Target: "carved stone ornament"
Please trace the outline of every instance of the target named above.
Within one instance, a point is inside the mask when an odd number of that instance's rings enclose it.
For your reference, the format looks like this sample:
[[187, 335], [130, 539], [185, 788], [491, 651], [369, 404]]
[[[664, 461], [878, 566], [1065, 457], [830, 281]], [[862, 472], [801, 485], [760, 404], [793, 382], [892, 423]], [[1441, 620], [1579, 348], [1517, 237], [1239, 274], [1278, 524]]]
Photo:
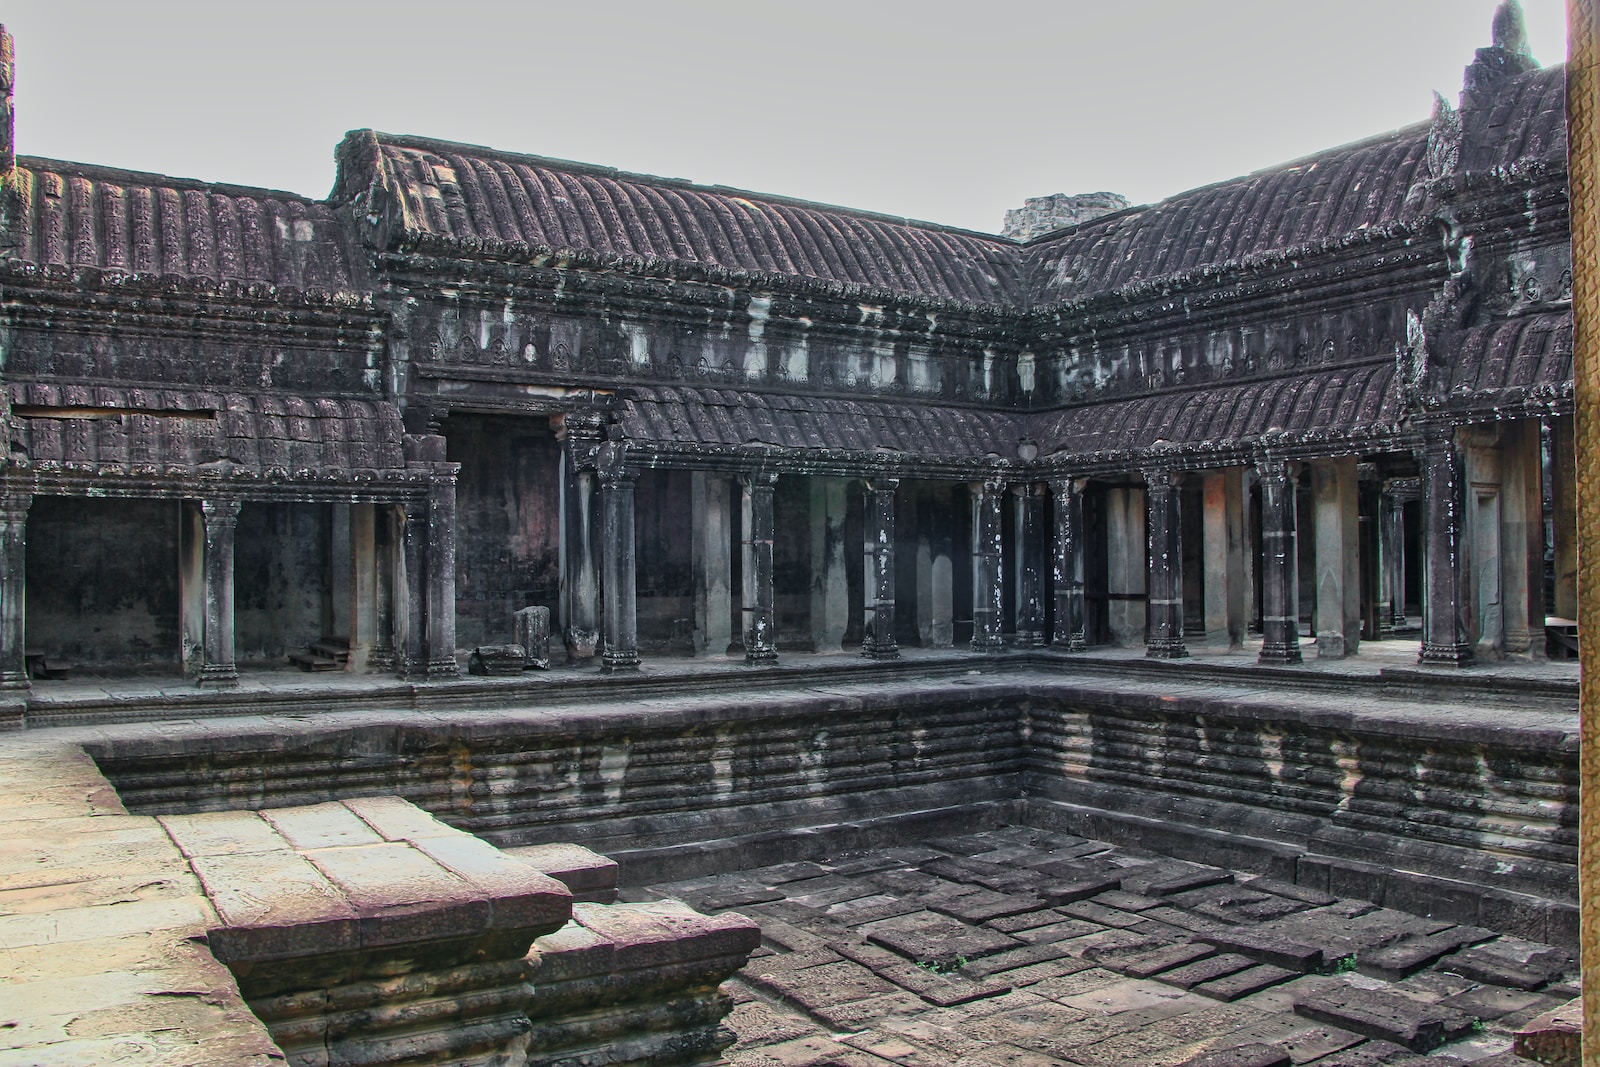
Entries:
[[1436, 181], [1454, 172], [1460, 161], [1463, 138], [1463, 127], [1460, 112], [1449, 103], [1440, 93], [1434, 92], [1434, 108], [1428, 136], [1426, 157], [1430, 175]]

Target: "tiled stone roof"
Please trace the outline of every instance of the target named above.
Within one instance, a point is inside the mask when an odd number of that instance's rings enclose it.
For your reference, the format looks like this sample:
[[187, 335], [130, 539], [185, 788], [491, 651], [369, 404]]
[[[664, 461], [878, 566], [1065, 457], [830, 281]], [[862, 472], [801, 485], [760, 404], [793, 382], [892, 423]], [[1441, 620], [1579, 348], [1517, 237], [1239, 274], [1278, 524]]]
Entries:
[[1463, 113], [1464, 144], [1460, 166], [1462, 170], [1481, 171], [1523, 160], [1556, 158], [1564, 165], [1567, 148], [1565, 113], [1566, 80], [1564, 64], [1520, 74], [1496, 85], [1491, 108], [1469, 109]]
[[382, 402], [145, 389], [127, 389], [16, 383], [8, 386], [11, 404], [9, 439], [14, 462], [19, 453], [36, 470], [60, 470], [154, 476], [186, 476], [223, 467], [271, 480], [324, 479], [357, 480], [377, 472], [406, 469], [401, 416], [392, 404]]
[[1445, 372], [1444, 403], [1451, 408], [1485, 412], [1503, 409], [1518, 415], [1526, 405], [1570, 407], [1574, 378], [1572, 318], [1567, 312], [1549, 312], [1500, 320], [1465, 330], [1448, 360]]
[[360, 139], [375, 138], [382, 184], [397, 205], [399, 229], [406, 234], [521, 243], [526, 246], [662, 259], [742, 271], [774, 273], [892, 290], [930, 298], [1004, 305], [1019, 302], [1013, 241], [869, 213], [740, 191], [438, 141], [357, 132], [340, 149], [345, 165], [371, 147]]
[[17, 186], [22, 201], [12, 258], [47, 266], [276, 286], [306, 290], [347, 291], [357, 287], [348, 253], [349, 236], [331, 205], [287, 193], [216, 185], [184, 179], [33, 158], [21, 158]]

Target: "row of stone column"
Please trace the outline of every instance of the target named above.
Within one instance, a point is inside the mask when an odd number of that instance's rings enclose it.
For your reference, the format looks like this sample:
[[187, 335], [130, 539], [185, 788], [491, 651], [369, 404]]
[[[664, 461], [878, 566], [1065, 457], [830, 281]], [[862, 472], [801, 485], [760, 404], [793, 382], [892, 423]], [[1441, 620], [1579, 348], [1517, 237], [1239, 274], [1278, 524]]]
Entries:
[[[350, 598], [349, 637], [357, 669], [431, 680], [458, 675], [455, 653], [455, 491], [451, 481], [433, 485], [426, 499], [403, 505], [349, 504], [349, 574], [344, 586]], [[239, 684], [235, 638], [234, 551], [243, 501], [231, 495], [181, 501], [178, 570], [181, 664], [202, 688], [232, 688]], [[32, 494], [11, 493], [0, 496], [0, 688], [27, 688], [26, 565], [27, 521]]]

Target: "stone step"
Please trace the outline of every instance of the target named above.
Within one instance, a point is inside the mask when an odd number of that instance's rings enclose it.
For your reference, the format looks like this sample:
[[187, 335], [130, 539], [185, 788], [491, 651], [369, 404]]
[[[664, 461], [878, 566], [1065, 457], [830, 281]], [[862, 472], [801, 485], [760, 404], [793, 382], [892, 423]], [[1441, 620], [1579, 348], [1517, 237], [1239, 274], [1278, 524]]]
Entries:
[[335, 671], [342, 669], [342, 664], [336, 659], [307, 652], [293, 652], [286, 657], [303, 671], [312, 672]]

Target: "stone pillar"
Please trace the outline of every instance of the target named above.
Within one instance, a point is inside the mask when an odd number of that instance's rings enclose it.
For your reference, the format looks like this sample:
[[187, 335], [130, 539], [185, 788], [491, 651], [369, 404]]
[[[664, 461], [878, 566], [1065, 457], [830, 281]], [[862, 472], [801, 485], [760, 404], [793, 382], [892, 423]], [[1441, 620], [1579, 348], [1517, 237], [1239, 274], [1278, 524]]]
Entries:
[[1502, 519], [1501, 542], [1503, 599], [1504, 650], [1509, 654], [1540, 659], [1545, 657], [1543, 564], [1545, 539], [1544, 534], [1542, 480], [1542, 435], [1539, 420], [1518, 420], [1502, 426]]
[[1466, 493], [1463, 460], [1450, 428], [1431, 428], [1421, 455], [1423, 492], [1425, 553], [1424, 570], [1423, 639], [1419, 664], [1466, 667], [1474, 661], [1465, 616], [1467, 605], [1463, 580], [1463, 512]]
[[179, 505], [179, 569], [180, 661], [183, 674], [187, 677], [198, 677], [205, 660], [204, 649], [206, 595], [205, 576], [205, 527], [204, 516], [198, 501], [184, 500]]
[[594, 412], [568, 413], [553, 421], [557, 438], [562, 445], [560, 569], [561, 573], [561, 625], [570, 657], [589, 660], [598, 652], [600, 622], [600, 588], [598, 520], [598, 484], [595, 466], [602, 439], [601, 416]]
[[1040, 647], [1046, 644], [1045, 623], [1043, 545], [1045, 486], [1029, 483], [1013, 485], [1014, 502], [1015, 620], [1016, 645], [1021, 648]]
[[1005, 484], [997, 479], [973, 484], [973, 535], [972, 539], [974, 624], [971, 645], [974, 652], [997, 652], [1003, 650], [1002, 623], [1002, 538], [1001, 503]]
[[1562, 618], [1575, 620], [1578, 614], [1577, 559], [1578, 528], [1576, 462], [1574, 439], [1573, 415], [1549, 418], [1551, 457], [1552, 491], [1552, 529], [1555, 578], [1551, 614]]
[[1389, 479], [1386, 485], [1386, 519], [1388, 543], [1384, 558], [1384, 572], [1391, 586], [1392, 627], [1404, 627], [1408, 622], [1407, 569], [1408, 565], [1405, 505], [1420, 499], [1420, 479], [1416, 478]]
[[1232, 649], [1241, 647], [1246, 626], [1247, 580], [1245, 565], [1243, 471], [1240, 467], [1204, 473], [1203, 480], [1203, 511], [1202, 515], [1206, 641], [1209, 648]]
[[366, 666], [368, 673], [391, 673], [397, 668], [397, 592], [403, 572], [403, 565], [399, 557], [399, 548], [402, 542], [403, 510], [387, 504], [374, 505], [374, 616], [372, 648]]
[[601, 523], [603, 600], [602, 671], [609, 673], [636, 670], [640, 663], [637, 645], [636, 562], [634, 500], [635, 473], [625, 467], [625, 446], [618, 428], [613, 428], [612, 436], [601, 449], [598, 466], [602, 516]]
[[328, 597], [326, 602], [323, 631], [323, 637], [342, 637], [348, 641], [353, 653], [356, 637], [354, 630], [355, 622], [352, 616], [353, 598], [353, 579], [352, 506], [347, 502], [335, 502], [330, 505]]
[[895, 659], [900, 657], [896, 641], [895, 500], [900, 479], [891, 477], [874, 477], [864, 481], [864, 629], [862, 656], [874, 659]]
[[239, 685], [235, 657], [234, 624], [234, 541], [240, 507], [240, 501], [224, 498], [212, 498], [199, 502], [204, 528], [204, 577], [205, 597], [203, 659], [197, 678], [199, 687], [232, 688]]
[[348, 506], [349, 565], [349, 658], [346, 669], [355, 673], [367, 673], [376, 642], [377, 624], [377, 585], [378, 579], [377, 518], [375, 505], [367, 503], [353, 503]]
[[0, 495], [0, 689], [28, 689], [31, 685], [26, 666], [25, 571], [27, 521], [32, 499], [29, 493], [6, 492]]
[[1166, 470], [1150, 470], [1145, 472], [1147, 499], [1147, 555], [1149, 578], [1147, 657], [1162, 659], [1182, 658], [1188, 655], [1183, 636], [1183, 578], [1181, 495], [1173, 472]]
[[746, 663], [750, 665], [768, 665], [777, 663], [777, 650], [774, 644], [774, 494], [776, 475], [767, 473], [741, 475], [743, 514], [744, 639]]
[[1084, 593], [1084, 565], [1082, 481], [1070, 478], [1059, 478], [1050, 483], [1054, 503], [1053, 580], [1055, 612], [1051, 646], [1060, 651], [1075, 652], [1086, 650], [1086, 623]]
[[401, 542], [399, 546], [395, 586], [396, 594], [396, 642], [398, 658], [398, 673], [405, 679], [425, 679], [427, 665], [426, 646], [424, 581], [426, 572], [427, 520], [427, 506], [425, 500], [411, 500], [406, 503], [400, 516]]
[[697, 656], [724, 655], [732, 642], [731, 521], [730, 478], [701, 470], [691, 473], [692, 550], [692, 574], [694, 589], [695, 652]]
[[1109, 628], [1114, 643], [1125, 647], [1144, 643], [1147, 632], [1147, 606], [1145, 602], [1148, 572], [1146, 561], [1146, 510], [1143, 490], [1136, 488], [1115, 488], [1107, 491], [1107, 580]]
[[810, 621], [814, 650], [819, 653], [836, 653], [842, 650], [842, 640], [848, 626], [849, 606], [844, 534], [847, 506], [848, 483], [843, 479], [814, 476], [809, 480], [811, 535], [811, 594]]
[[924, 506], [928, 508], [930, 565], [927, 586], [929, 624], [928, 647], [951, 648], [954, 644], [954, 524], [959, 521], [957, 510], [951, 506], [950, 488], [941, 488], [935, 500], [924, 499]]
[[1354, 456], [1315, 461], [1312, 465], [1316, 591], [1314, 626], [1318, 658], [1342, 658], [1357, 652], [1361, 633], [1358, 473]]
[[426, 677], [430, 680], [460, 677], [456, 657], [456, 550], [455, 531], [456, 497], [454, 476], [436, 478], [428, 490], [425, 574]]
[[1384, 640], [1392, 635], [1397, 619], [1403, 612], [1397, 601], [1403, 596], [1403, 572], [1397, 572], [1395, 558], [1401, 547], [1400, 541], [1403, 531], [1403, 515], [1386, 481], [1378, 497], [1379, 585], [1378, 594], [1378, 636]]
[[1297, 664], [1302, 662], [1295, 591], [1298, 580], [1298, 560], [1296, 530], [1296, 503], [1297, 479], [1290, 464], [1280, 459], [1267, 459], [1257, 465], [1261, 493], [1263, 566], [1261, 576], [1263, 591], [1263, 644], [1259, 659], [1262, 664]]

